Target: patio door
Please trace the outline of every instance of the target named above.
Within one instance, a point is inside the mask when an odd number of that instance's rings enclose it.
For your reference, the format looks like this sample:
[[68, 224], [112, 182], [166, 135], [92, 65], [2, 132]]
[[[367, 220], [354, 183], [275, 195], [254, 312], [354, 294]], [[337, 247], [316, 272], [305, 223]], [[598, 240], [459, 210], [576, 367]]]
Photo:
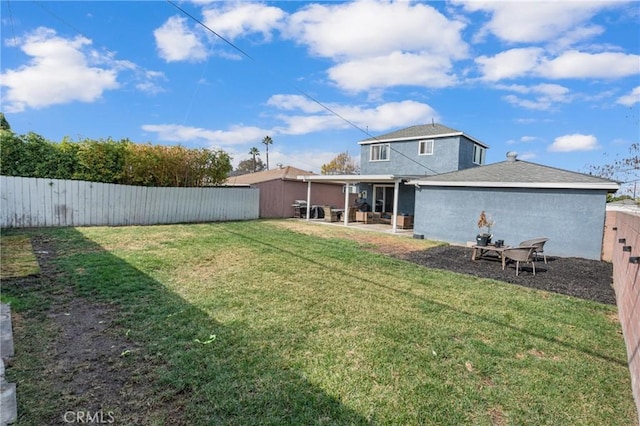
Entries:
[[394, 185], [373, 185], [373, 211], [377, 212], [386, 213], [384, 212], [393, 213]]

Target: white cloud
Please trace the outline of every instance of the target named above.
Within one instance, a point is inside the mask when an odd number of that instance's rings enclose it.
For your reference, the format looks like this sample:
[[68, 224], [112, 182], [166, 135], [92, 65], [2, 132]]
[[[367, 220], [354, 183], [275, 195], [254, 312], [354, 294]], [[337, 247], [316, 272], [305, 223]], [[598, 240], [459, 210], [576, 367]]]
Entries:
[[168, 62], [179, 61], [192, 61], [196, 62], [206, 59], [207, 55], [206, 49], [197, 34], [190, 30], [186, 24], [186, 19], [178, 16], [172, 16], [163, 25], [154, 31], [155, 38], [160, 57]]
[[340, 117], [325, 109], [319, 110], [317, 103], [297, 95], [276, 95], [268, 100], [267, 105], [287, 111], [287, 114], [275, 115], [284, 125], [266, 129], [250, 126], [235, 125], [228, 130], [214, 130], [174, 124], [149, 124], [141, 126], [144, 131], [156, 134], [156, 139], [166, 142], [183, 143], [205, 143], [211, 146], [230, 146], [251, 143], [259, 143], [266, 134], [273, 136], [282, 135], [305, 135], [321, 131], [353, 128], [349, 122], [354, 124], [361, 129], [376, 132], [414, 124], [431, 122], [432, 119], [438, 121], [440, 117], [429, 105], [413, 101], [393, 102], [380, 105], [374, 108], [336, 104], [325, 104]]
[[521, 77], [530, 73], [537, 67], [540, 62], [543, 53], [543, 49], [534, 47], [528, 48], [520, 48], [508, 50], [495, 55], [494, 57], [482, 56], [478, 57], [475, 61], [479, 65], [483, 80], [492, 81], [496, 81]]
[[161, 72], [151, 71], [144, 71], [139, 73], [139, 77], [140, 82], [135, 85], [137, 89], [148, 94], [153, 95], [164, 92], [165, 90], [157, 81], [161, 80], [166, 81], [165, 74]]
[[542, 77], [552, 79], [568, 79], [601, 78], [609, 79], [625, 77], [640, 74], [640, 55], [615, 52], [589, 53], [572, 50], [565, 52], [554, 58], [543, 57], [543, 49], [532, 47], [507, 50], [491, 57], [487, 56], [480, 56], [476, 60], [484, 81], [495, 81], [525, 77]]
[[[89, 39], [79, 36], [72, 39], [67, 39], [57, 36], [54, 30], [41, 27], [18, 42], [24, 53], [32, 58], [28, 64], [13, 70], [8, 70], [0, 74], [0, 85], [8, 88], [3, 96], [3, 109], [7, 112], [20, 112], [28, 108], [42, 108], [57, 104], [63, 104], [76, 101], [85, 102], [93, 102], [100, 98], [105, 91], [118, 88], [117, 73], [126, 63], [113, 63], [111, 56], [87, 48], [92, 44]], [[111, 64], [111, 68], [94, 66], [97, 62]]]
[[449, 20], [434, 8], [425, 4], [413, 4], [409, 2], [383, 2], [368, 0], [363, 0], [350, 3], [330, 4], [314, 4], [295, 13], [289, 18], [288, 35], [299, 43], [307, 45], [314, 55], [332, 58], [358, 58], [385, 55], [393, 51], [418, 51], [460, 59], [466, 57], [468, 47], [462, 38], [460, 33], [464, 26], [462, 22]]
[[531, 136], [522, 136], [519, 140], [525, 143], [529, 143], [534, 142], [541, 139], [539, 137]]
[[203, 11], [204, 21], [205, 25], [224, 37], [230, 39], [234, 39], [241, 36], [258, 33], [267, 41], [271, 39], [271, 33], [273, 29], [277, 27], [285, 15], [284, 11], [276, 7], [268, 6], [262, 4], [246, 2], [234, 3], [230, 6], [226, 3], [222, 8], [208, 9]]
[[601, 33], [602, 29], [598, 26], [586, 23], [603, 8], [615, 7], [614, 2], [594, 2], [572, 1], [544, 2], [502, 1], [457, 1], [468, 11], [474, 12], [481, 11], [491, 13], [491, 19], [481, 30], [478, 38], [483, 38], [488, 32], [507, 42], [517, 43], [554, 42], [563, 39], [560, 43], [567, 44], [582, 40]]
[[637, 103], [640, 103], [640, 86], [636, 86], [628, 95], [625, 95], [621, 97], [617, 100], [617, 103], [625, 106], [630, 107]]
[[531, 95], [534, 99], [525, 99], [522, 97], [514, 95], [508, 95], [504, 97], [506, 101], [514, 105], [528, 109], [539, 110], [549, 110], [559, 103], [568, 103], [573, 100], [569, 93], [569, 89], [563, 86], [555, 84], [548, 84], [544, 83], [532, 86], [516, 85], [497, 85], [496, 88], [512, 91], [524, 95]]
[[538, 67], [537, 74], [541, 76], [554, 79], [575, 78], [617, 78], [640, 74], [640, 55], [626, 54], [617, 52], [589, 53], [574, 51], [568, 51], [554, 59], [545, 61]]
[[[302, 150], [296, 149], [283, 151], [275, 145], [269, 149], [269, 164], [271, 169], [275, 169], [279, 163], [285, 166], [292, 166], [307, 171], [316, 173], [320, 173], [321, 167], [336, 157], [340, 152], [311, 149], [306, 149]], [[232, 158], [232, 165], [235, 169], [241, 161], [252, 158], [248, 153], [249, 148], [245, 149], [236, 149], [226, 150]], [[266, 165], [266, 157], [263, 150], [264, 146], [255, 145], [261, 152], [260, 158]], [[351, 154], [355, 162], [359, 165], [360, 156]]]
[[459, 21], [448, 19], [434, 8], [422, 3], [361, 0], [349, 3], [311, 5], [291, 15], [287, 27], [282, 31], [286, 36], [307, 47], [311, 54], [332, 59], [337, 65], [330, 69], [329, 76], [337, 86], [350, 90], [363, 91], [371, 88], [392, 86], [402, 84], [413, 84], [431, 87], [442, 87], [454, 84], [452, 61], [468, 57], [468, 46], [461, 37], [465, 24]]
[[452, 68], [449, 59], [445, 57], [433, 57], [429, 55], [398, 52], [393, 52], [385, 56], [370, 57], [345, 62], [329, 69], [328, 73], [330, 77], [340, 87], [348, 91], [365, 91], [374, 88], [381, 88], [404, 85], [412, 85], [436, 88], [448, 87], [456, 84], [456, 78], [451, 74]]
[[[269, 99], [267, 104], [290, 112], [277, 117], [287, 125], [276, 130], [282, 134], [304, 134], [331, 129], [340, 129], [352, 127], [347, 121], [363, 129], [368, 129], [372, 131], [382, 131], [394, 127], [409, 125], [421, 122], [425, 123], [433, 120], [439, 120], [439, 116], [431, 106], [414, 101], [391, 102], [379, 105], [374, 108], [327, 103], [324, 104], [328, 109], [320, 108], [318, 104], [306, 98], [296, 95], [276, 95]], [[296, 110], [306, 114], [295, 114]], [[339, 116], [334, 115], [328, 108]]]
[[526, 152], [518, 155], [518, 159], [526, 161], [529, 161], [535, 159], [537, 156], [538, 155], [534, 152]]
[[160, 141], [181, 143], [192, 142], [200, 143], [204, 142], [213, 147], [237, 145], [260, 140], [270, 131], [256, 127], [248, 126], [233, 126], [228, 130], [209, 130], [201, 128], [172, 124], [149, 124], [141, 126], [143, 130], [150, 133], [155, 133]]
[[327, 110], [319, 104], [302, 95], [288, 95], [278, 94], [270, 97], [266, 104], [282, 110], [300, 110], [306, 113], [317, 113]]
[[596, 137], [592, 135], [574, 134], [566, 135], [555, 138], [554, 142], [548, 147], [548, 150], [554, 152], [563, 152], [586, 151], [596, 150], [600, 148]]
[[340, 153], [330, 151], [308, 150], [295, 150], [285, 153], [275, 149], [272, 157], [272, 151], [269, 152], [269, 158], [270, 168], [275, 168], [278, 163], [285, 165], [290, 165], [305, 170], [312, 171], [316, 173], [320, 172], [322, 165], [328, 163]]

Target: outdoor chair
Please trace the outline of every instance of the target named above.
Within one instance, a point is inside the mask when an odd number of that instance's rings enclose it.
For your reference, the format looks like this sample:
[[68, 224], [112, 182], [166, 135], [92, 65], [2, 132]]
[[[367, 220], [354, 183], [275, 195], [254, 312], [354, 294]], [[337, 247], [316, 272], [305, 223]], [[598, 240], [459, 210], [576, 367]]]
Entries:
[[508, 248], [504, 249], [502, 253], [504, 257], [507, 261], [512, 260], [516, 262], [516, 276], [518, 276], [521, 262], [527, 263], [531, 263], [533, 271], [533, 275], [535, 276], [535, 272], [534, 254], [536, 247], [532, 246], [524, 247], [516, 247]]
[[338, 213], [329, 206], [323, 206], [324, 214], [324, 220], [328, 222], [337, 222], [338, 220]]
[[547, 264], [546, 256], [544, 253], [544, 244], [550, 239], [545, 237], [540, 237], [542, 238], [537, 238], [529, 240], [523, 241], [518, 245], [521, 247], [528, 247], [532, 246], [535, 248], [534, 253], [534, 257], [537, 259], [538, 254], [542, 254], [545, 264]]

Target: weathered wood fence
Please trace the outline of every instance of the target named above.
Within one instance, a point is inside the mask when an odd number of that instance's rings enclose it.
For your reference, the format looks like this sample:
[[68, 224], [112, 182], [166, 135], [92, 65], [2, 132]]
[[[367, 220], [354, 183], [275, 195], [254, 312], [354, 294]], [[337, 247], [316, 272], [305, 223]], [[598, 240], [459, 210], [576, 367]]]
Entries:
[[80, 181], [0, 176], [0, 227], [7, 228], [27, 227], [144, 225], [257, 219], [259, 215], [259, 190], [255, 188], [221, 187], [181, 188], [164, 188], [133, 186]]

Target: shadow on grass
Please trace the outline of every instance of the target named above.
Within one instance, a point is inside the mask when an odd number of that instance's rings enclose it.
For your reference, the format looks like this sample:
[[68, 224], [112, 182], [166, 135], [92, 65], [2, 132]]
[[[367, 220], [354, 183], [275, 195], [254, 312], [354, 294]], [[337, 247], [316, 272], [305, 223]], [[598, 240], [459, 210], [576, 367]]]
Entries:
[[[55, 252], [48, 261], [55, 265], [55, 280], [61, 280], [88, 304], [114, 303], [118, 306], [115, 331], [131, 341], [134, 349], [126, 354], [128, 372], [134, 378], [138, 370], [152, 366], [152, 383], [141, 387], [140, 392], [122, 390], [122, 397], [134, 395], [141, 400], [137, 407], [145, 407], [145, 401], [167, 401], [167, 410], [181, 408], [181, 415], [154, 416], [187, 424], [274, 424], [368, 424], [367, 420], [309, 381], [281, 359], [264, 335], [258, 335], [239, 321], [222, 324], [165, 287], [155, 279], [107, 251], [72, 228], [30, 231], [49, 239]], [[57, 424], [71, 407], [65, 406], [69, 397], [58, 402], [59, 412], [53, 414]], [[162, 262], [145, 257], [145, 270], [155, 271], [163, 268]], [[131, 413], [122, 413], [133, 423], [148, 424], [144, 412], [139, 412], [135, 421]], [[85, 408], [103, 406], [104, 401], [87, 401]], [[123, 388], [136, 387], [134, 379], [123, 384]]]
[[[407, 291], [392, 287], [362, 276], [353, 274], [347, 270], [336, 270], [334, 266], [326, 265], [310, 257], [302, 255], [300, 251], [296, 251], [283, 248], [262, 240], [252, 234], [250, 235], [236, 231], [226, 230], [230, 233], [247, 240], [255, 244], [259, 244], [284, 253], [288, 255], [338, 273], [344, 276], [357, 281], [367, 283], [401, 295], [414, 300], [418, 299], [427, 304], [437, 306], [438, 308], [453, 311], [473, 318], [476, 320], [492, 324], [496, 326], [506, 328], [516, 332], [531, 336], [570, 349], [578, 351], [593, 357], [625, 367], [627, 366], [627, 361], [612, 357], [606, 354], [595, 351], [590, 348], [573, 344], [554, 337], [539, 333], [497, 320], [488, 316], [478, 314], [438, 301], [431, 300]], [[393, 275], [391, 269], [388, 274]], [[473, 277], [479, 280], [483, 278]]]

